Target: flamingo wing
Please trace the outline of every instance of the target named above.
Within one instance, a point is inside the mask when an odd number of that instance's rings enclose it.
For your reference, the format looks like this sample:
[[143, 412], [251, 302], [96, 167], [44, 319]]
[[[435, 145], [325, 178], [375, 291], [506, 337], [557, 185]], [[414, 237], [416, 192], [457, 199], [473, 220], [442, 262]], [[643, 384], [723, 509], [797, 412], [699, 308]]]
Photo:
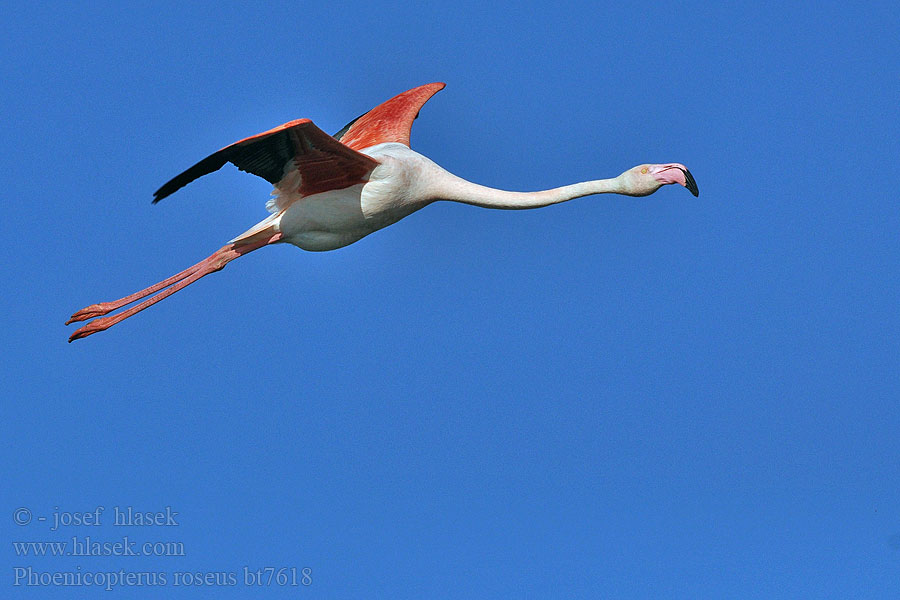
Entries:
[[288, 171], [295, 167], [300, 176], [300, 186], [297, 192], [304, 196], [335, 189], [341, 189], [363, 182], [378, 163], [375, 159], [362, 154], [340, 142], [320, 129], [310, 119], [299, 119], [234, 143], [214, 153], [167, 182], [154, 193], [154, 204], [196, 179], [219, 169], [229, 161], [242, 170], [257, 175], [276, 185], [280, 182]]
[[445, 87], [444, 83], [437, 82], [424, 85], [406, 91], [388, 100], [352, 121], [334, 136], [341, 143], [354, 150], [359, 150], [382, 143], [391, 142], [399, 143], [410, 146], [410, 132], [412, 124], [422, 106], [436, 93]]

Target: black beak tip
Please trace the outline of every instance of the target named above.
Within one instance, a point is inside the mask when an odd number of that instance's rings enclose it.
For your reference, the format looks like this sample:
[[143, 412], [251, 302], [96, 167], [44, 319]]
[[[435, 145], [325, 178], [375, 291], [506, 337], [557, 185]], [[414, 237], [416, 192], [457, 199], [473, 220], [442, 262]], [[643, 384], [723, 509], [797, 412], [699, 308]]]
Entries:
[[695, 197], [699, 197], [699, 190], [695, 180], [690, 172], [686, 169], [681, 169], [685, 176], [686, 181], [685, 186]]

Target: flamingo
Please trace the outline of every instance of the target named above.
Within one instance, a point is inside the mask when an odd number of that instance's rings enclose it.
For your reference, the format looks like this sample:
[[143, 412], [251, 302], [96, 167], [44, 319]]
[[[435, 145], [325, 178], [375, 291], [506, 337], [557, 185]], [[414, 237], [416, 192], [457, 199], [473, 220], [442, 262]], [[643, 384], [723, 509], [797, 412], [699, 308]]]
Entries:
[[[341, 248], [393, 223], [439, 199], [496, 209], [528, 209], [542, 207], [593, 194], [613, 193], [631, 196], [647, 196], [667, 184], [680, 184], [698, 197], [698, 187], [686, 166], [676, 163], [638, 165], [613, 178], [588, 181], [537, 192], [512, 192], [485, 187], [457, 177], [409, 147], [411, 126], [423, 105], [446, 84], [437, 82], [420, 86], [397, 95], [357, 118], [331, 137], [308, 119], [298, 119], [234, 143], [214, 153], [167, 182], [154, 193], [154, 204], [196, 179], [220, 169], [228, 162], [275, 185], [266, 207], [271, 214], [202, 261], [165, 280], [116, 301], [94, 304], [75, 312], [66, 324], [93, 319], [70, 335], [69, 342], [103, 331], [160, 301], [210, 273], [218, 271], [235, 258], [271, 244], [287, 242], [307, 251], [326, 251]], [[157, 294], [118, 314], [103, 316], [153, 294]]]

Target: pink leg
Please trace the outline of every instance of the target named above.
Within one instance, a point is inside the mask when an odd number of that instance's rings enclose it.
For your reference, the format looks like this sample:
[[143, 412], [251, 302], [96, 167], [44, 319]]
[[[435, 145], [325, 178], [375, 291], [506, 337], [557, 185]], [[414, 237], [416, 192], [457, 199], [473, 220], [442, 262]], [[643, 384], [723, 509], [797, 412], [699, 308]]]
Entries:
[[66, 324], [103, 315], [163, 289], [163, 291], [139, 304], [118, 314], [94, 320], [75, 331], [69, 338], [69, 342], [102, 331], [160, 301], [208, 274], [222, 269], [230, 261], [242, 255], [279, 240], [282, 236], [278, 233], [273, 235], [258, 237], [254, 240], [239, 241], [226, 245], [206, 259], [171, 277], [136, 293], [113, 302], [94, 304], [75, 313]]
[[154, 285], [133, 294], [112, 302], [106, 302], [91, 305], [74, 313], [66, 323], [68, 325], [74, 322], [83, 321], [104, 315], [136, 301], [171, 285], [193, 274], [206, 261], [203, 261], [175, 275]]

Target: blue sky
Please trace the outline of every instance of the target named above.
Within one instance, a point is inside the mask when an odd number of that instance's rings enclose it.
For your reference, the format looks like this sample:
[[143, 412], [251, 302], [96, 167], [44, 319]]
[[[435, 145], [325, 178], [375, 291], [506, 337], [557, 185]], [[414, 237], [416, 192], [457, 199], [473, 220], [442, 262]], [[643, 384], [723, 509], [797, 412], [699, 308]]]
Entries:
[[[900, 419], [897, 159], [900, 77], [895, 7], [883, 4], [802, 8], [773, 3], [501, 4], [245, 3], [38, 3], [2, 8], [0, 152], [7, 210], [0, 226], [4, 239], [2, 459], [3, 596], [8, 598], [699, 597], [781, 598], [896, 597], [900, 591]], [[225, 144], [302, 116], [330, 132], [394, 94], [433, 80], [449, 84], [423, 110], [412, 131], [412, 146], [459, 176], [497, 188], [533, 190], [616, 174], [642, 162], [683, 162], [699, 182], [700, 199], [673, 185], [643, 199], [599, 195], [540, 210], [510, 212], [439, 203], [338, 252], [313, 254], [284, 245], [255, 252], [111, 330], [69, 345], [63, 323], [75, 309], [133, 292], [193, 264], [263, 217], [270, 184], [228, 167], [152, 207], [150, 194], [168, 179]], [[181, 542], [184, 556], [25, 557], [10, 542], [119, 541], [127, 534], [136, 542]], [[162, 572], [166, 587], [16, 587], [16, 567], [34, 572]], [[111, 523], [114, 507], [178, 511], [178, 526], [123, 529]], [[245, 586], [244, 568], [309, 569], [310, 586]], [[175, 573], [235, 573], [236, 585], [174, 586]], [[87, 513], [103, 506], [101, 525], [49, 528], [54, 513]]]

